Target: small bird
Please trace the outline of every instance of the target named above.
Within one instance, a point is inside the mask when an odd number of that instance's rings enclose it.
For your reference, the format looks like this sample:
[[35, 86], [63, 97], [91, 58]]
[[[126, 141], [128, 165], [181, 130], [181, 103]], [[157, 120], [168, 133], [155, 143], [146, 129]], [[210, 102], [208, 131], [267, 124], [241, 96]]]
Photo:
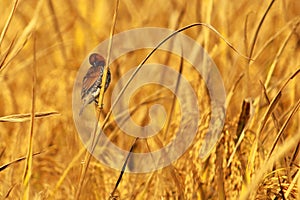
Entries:
[[[100, 93], [101, 85], [103, 74], [105, 63], [105, 59], [100, 55], [96, 53], [92, 53], [89, 58], [89, 62], [91, 65], [88, 71], [84, 77], [82, 82], [81, 99], [83, 100], [83, 104], [80, 109], [79, 116], [81, 115], [83, 111], [86, 106], [94, 101], [98, 106], [98, 98]], [[107, 77], [104, 90], [105, 92], [108, 87], [110, 83], [111, 79], [111, 74], [109, 69], [108, 67]]]

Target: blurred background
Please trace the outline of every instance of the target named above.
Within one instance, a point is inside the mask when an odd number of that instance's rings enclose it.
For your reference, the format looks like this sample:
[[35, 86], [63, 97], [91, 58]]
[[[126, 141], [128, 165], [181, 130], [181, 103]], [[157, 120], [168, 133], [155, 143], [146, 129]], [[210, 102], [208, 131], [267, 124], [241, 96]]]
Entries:
[[[203, 81], [186, 62], [182, 73], [188, 79], [198, 95], [201, 116], [197, 135], [192, 145], [182, 157], [170, 166], [152, 173], [144, 174], [125, 174], [115, 194], [120, 199], [237, 199], [247, 192], [247, 186], [255, 181], [254, 189], [248, 198], [273, 199], [280, 196], [280, 190], [286, 193], [290, 189], [287, 199], [300, 199], [298, 173], [300, 164], [297, 152], [299, 141], [283, 156], [279, 156], [272, 169], [268, 170], [261, 179], [252, 180], [255, 173], [261, 169], [279, 130], [290, 115], [300, 98], [299, 75], [294, 77], [282, 91], [281, 88], [286, 80], [300, 68], [300, 1], [288, 0], [276, 0], [266, 15], [266, 11], [271, 1], [255, 1], [237, 0], [221, 2], [210, 0], [191, 0], [187, 2], [177, 0], [165, 1], [150, 1], [125, 0], [120, 1], [115, 28], [115, 33], [142, 27], [160, 27], [174, 30], [196, 22], [203, 22], [211, 25], [217, 30], [241, 53], [254, 59], [251, 63], [234, 51], [216, 34], [205, 27], [196, 27], [183, 32], [202, 45], [217, 65], [222, 76], [227, 93], [232, 95], [228, 101], [226, 120], [221, 141], [204, 163], [197, 157], [210, 119], [209, 99]], [[0, 0], [0, 7], [0, 68], [0, 165], [4, 165], [16, 159], [26, 156], [29, 142], [30, 126], [30, 116], [33, 98], [32, 91], [34, 74], [36, 70], [35, 95], [35, 112], [40, 114], [34, 121], [32, 142], [33, 152], [43, 152], [33, 157], [32, 175], [29, 184], [31, 199], [74, 199], [78, 188], [85, 157], [84, 148], [74, 124], [72, 110], [72, 92], [77, 72], [83, 61], [98, 44], [109, 37], [116, 1], [77, 0], [73, 1], [41, 0], [14, 1]], [[109, 168], [92, 158], [84, 180], [79, 199], [107, 199], [112, 191], [119, 176], [119, 171]], [[0, 199], [18, 199], [23, 195], [22, 184], [26, 159], [0, 170]], [[148, 123], [148, 109], [154, 103], [159, 103], [165, 106], [166, 110], [170, 111], [170, 91], [161, 89], [158, 100], [153, 97], [148, 103], [141, 105], [145, 98], [159, 90], [157, 84], [144, 88], [131, 98], [131, 106], [139, 108], [131, 117], [143, 126]], [[110, 67], [113, 79], [111, 85], [105, 94], [103, 118], [109, 109], [112, 90], [118, 79], [131, 68], [138, 65], [150, 50], [129, 53], [117, 59]], [[231, 165], [227, 168], [228, 160], [235, 146], [238, 136], [236, 132], [242, 107], [243, 100], [250, 97], [254, 103], [251, 118], [237, 155], [233, 157]], [[157, 137], [137, 143], [136, 152], [148, 152], [147, 144], [154, 150], [171, 141], [178, 124], [180, 113], [176, 106], [174, 116], [167, 134], [159, 133]], [[284, 144], [285, 140], [300, 134], [300, 114], [298, 110], [292, 117], [280, 138], [278, 145]], [[120, 132], [112, 120], [106, 132], [118, 146], [128, 150], [133, 139]], [[149, 60], [169, 65], [175, 69], [179, 69], [180, 58], [170, 55], [165, 52], [159, 52]], [[273, 115], [264, 120], [269, 104], [280, 90], [281, 96], [273, 110]], [[258, 141], [258, 146], [253, 157], [252, 141]], [[254, 48], [250, 48], [257, 32], [257, 38]], [[265, 96], [261, 83], [265, 86], [269, 102]], [[260, 123], [265, 123], [264, 129], [260, 132]], [[260, 28], [258, 28], [265, 13], [266, 16]]]

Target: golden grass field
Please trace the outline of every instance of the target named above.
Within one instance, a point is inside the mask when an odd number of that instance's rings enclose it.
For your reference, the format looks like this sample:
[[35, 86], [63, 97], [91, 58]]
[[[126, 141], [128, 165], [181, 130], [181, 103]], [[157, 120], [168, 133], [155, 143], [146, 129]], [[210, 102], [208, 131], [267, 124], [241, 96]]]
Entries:
[[[169, 1], [152, 1], [122, 0], [119, 4], [114, 32], [119, 33], [133, 28], [150, 27], [160, 27], [175, 30], [196, 22], [210, 24], [241, 54], [252, 58], [252, 62], [246, 59], [235, 51], [218, 35], [206, 27], [195, 27], [183, 32], [201, 44], [217, 65], [222, 76], [227, 95], [226, 121], [220, 139], [208, 158], [202, 161], [199, 157], [199, 151], [203, 142], [210, 116], [209, 99], [202, 78], [195, 74], [191, 66], [184, 62], [182, 74], [189, 80], [198, 96], [199, 109], [201, 113], [197, 135], [189, 149], [176, 161], [169, 166], [154, 172], [137, 174], [125, 173], [122, 178], [114, 194], [110, 196], [117, 182], [120, 171], [108, 167], [92, 157], [89, 163], [85, 150], [74, 124], [72, 110], [72, 93], [77, 72], [83, 61], [98, 44], [109, 37], [117, 1], [95, 1], [21, 0], [17, 1], [1, 0], [0, 5], [1, 16], [0, 21], [0, 158], [0, 199], [204, 199], [300, 199], [300, 114], [299, 110], [300, 90], [299, 82], [300, 54], [300, 0], [257, 1], [236, 0], [221, 2], [211, 0]], [[130, 106], [137, 109], [132, 115], [137, 124], [145, 125], [149, 122], [148, 113], [150, 106], [154, 103], [161, 103], [170, 114], [172, 94], [156, 85], [149, 85], [140, 89], [130, 100]], [[102, 121], [111, 106], [110, 98], [115, 84], [122, 75], [131, 68], [138, 65], [149, 52], [145, 50], [131, 53], [121, 57], [110, 66], [113, 80], [104, 97], [104, 109], [101, 117]], [[157, 136], [144, 140], [138, 140], [133, 152], [148, 152], [157, 149], [171, 141], [178, 126], [180, 112], [177, 104], [172, 112], [172, 119], [167, 132], [160, 132]], [[106, 132], [115, 144], [128, 151], [134, 139], [120, 131], [112, 119]], [[149, 61], [169, 65], [178, 70], [180, 59], [159, 50]], [[244, 99], [250, 100], [251, 112], [245, 115], [242, 106]], [[242, 123], [246, 124], [242, 134], [240, 130]], [[239, 134], [243, 136], [236, 149]], [[235, 149], [235, 155], [229, 160]], [[148, 97], [158, 91], [157, 95]]]

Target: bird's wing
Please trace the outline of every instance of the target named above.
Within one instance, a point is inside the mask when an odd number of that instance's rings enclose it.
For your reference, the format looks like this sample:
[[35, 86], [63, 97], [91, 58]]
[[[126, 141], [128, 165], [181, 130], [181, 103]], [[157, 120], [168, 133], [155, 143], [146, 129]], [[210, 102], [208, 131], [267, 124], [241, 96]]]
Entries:
[[95, 83], [100, 76], [101, 74], [101, 67], [90, 67], [86, 75], [84, 76], [82, 84], [82, 89], [81, 94], [82, 100], [86, 94], [87, 94], [88, 90], [92, 88]]

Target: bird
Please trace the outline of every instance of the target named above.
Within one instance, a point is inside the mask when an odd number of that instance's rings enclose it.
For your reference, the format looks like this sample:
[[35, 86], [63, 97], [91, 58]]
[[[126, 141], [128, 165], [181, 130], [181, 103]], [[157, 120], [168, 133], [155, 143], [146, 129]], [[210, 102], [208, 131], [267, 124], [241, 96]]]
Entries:
[[[79, 117], [81, 115], [85, 107], [94, 101], [98, 106], [98, 99], [100, 92], [102, 80], [105, 64], [105, 59], [100, 54], [96, 53], [92, 53], [89, 57], [90, 68], [88, 70], [82, 81], [81, 99], [83, 102], [79, 113]], [[104, 90], [105, 92], [108, 87], [111, 81], [111, 74], [109, 69], [108, 67], [107, 77]]]

